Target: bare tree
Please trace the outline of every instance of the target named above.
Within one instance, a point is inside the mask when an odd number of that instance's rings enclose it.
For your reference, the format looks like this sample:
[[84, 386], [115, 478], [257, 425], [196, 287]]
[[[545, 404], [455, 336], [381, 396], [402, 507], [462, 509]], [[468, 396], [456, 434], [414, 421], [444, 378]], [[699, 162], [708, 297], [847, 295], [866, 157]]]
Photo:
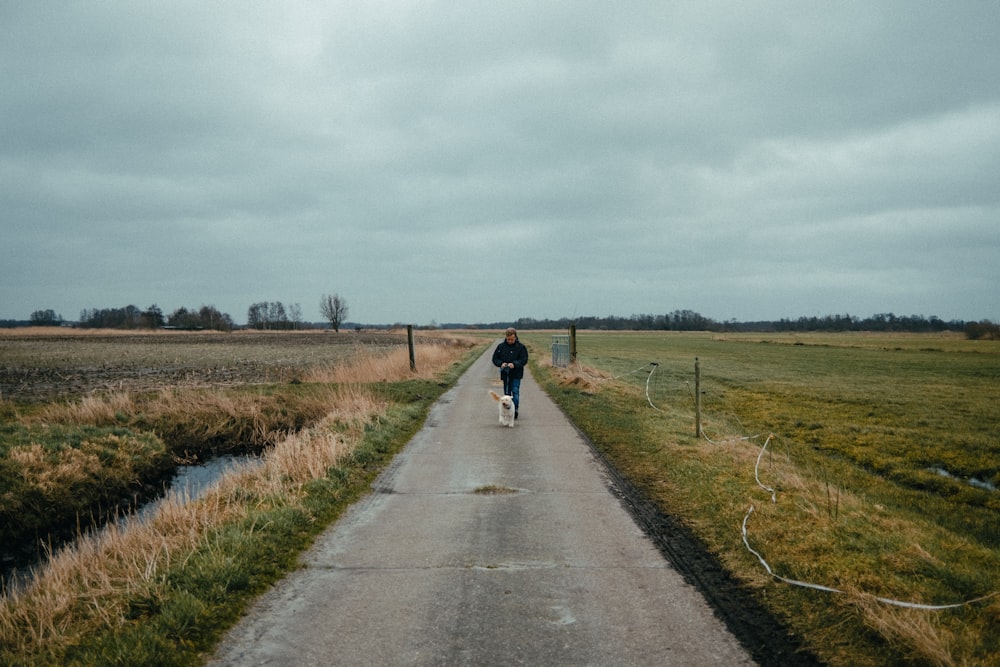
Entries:
[[347, 302], [337, 294], [331, 295], [323, 295], [320, 304], [320, 309], [323, 316], [329, 321], [332, 328], [337, 332], [346, 318], [348, 310]]
[[267, 322], [267, 302], [258, 302], [253, 304], [248, 308], [247, 319], [247, 324], [250, 328], [262, 330], [266, 328]]
[[284, 305], [281, 301], [274, 301], [268, 303], [268, 317], [270, 326], [267, 328], [274, 329], [280, 329], [282, 330], [290, 328], [290, 325]]
[[289, 320], [283, 303], [279, 301], [268, 302], [262, 301], [251, 305], [248, 311], [247, 319], [249, 327], [261, 330], [283, 330], [292, 328], [292, 324]]
[[62, 315], [57, 315], [54, 310], [50, 309], [40, 310], [32, 312], [30, 319], [33, 326], [59, 326], [63, 321]]
[[287, 309], [292, 328], [298, 330], [303, 328], [302, 310], [300, 303], [293, 303], [288, 305]]

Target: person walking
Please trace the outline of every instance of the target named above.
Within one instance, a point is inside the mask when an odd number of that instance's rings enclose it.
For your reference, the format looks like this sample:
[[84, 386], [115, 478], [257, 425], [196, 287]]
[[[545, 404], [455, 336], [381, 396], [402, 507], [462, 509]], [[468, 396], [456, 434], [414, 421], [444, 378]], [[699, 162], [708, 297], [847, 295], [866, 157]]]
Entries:
[[518, 419], [519, 403], [519, 392], [520, 384], [524, 374], [524, 368], [528, 362], [528, 350], [518, 339], [516, 330], [512, 327], [506, 330], [504, 342], [500, 343], [495, 350], [491, 362], [500, 369], [500, 373], [504, 388], [504, 395], [512, 396], [515, 408], [515, 419]]

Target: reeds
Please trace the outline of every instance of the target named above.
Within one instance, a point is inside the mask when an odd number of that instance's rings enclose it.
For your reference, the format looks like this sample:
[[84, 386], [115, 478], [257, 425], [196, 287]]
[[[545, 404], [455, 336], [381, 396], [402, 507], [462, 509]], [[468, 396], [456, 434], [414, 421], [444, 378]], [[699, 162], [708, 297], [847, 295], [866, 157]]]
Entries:
[[270, 445], [283, 435], [319, 419], [339, 396], [339, 390], [334, 384], [292, 392], [286, 392], [243, 389], [222, 391], [217, 390], [166, 388], [152, 394], [140, 396], [127, 392], [91, 395], [72, 402], [47, 405], [32, 421], [47, 423], [105, 426], [122, 426], [155, 432], [175, 450], [197, 453], [205, 449], [216, 451], [238, 448], [258, 448]]
[[129, 392], [111, 392], [99, 394], [91, 394], [83, 397], [78, 400], [64, 404], [51, 404], [45, 407], [39, 414], [39, 420], [52, 423], [60, 423], [102, 425], [111, 425], [119, 422], [124, 415], [135, 414], [138, 410], [138, 403], [134, 395]]
[[383, 382], [393, 382], [412, 378], [431, 379], [456, 361], [456, 352], [468, 350], [476, 344], [474, 340], [462, 337], [451, 337], [427, 342], [416, 342], [414, 350], [415, 370], [411, 370], [409, 359], [409, 349], [405, 346], [388, 347], [385, 351], [353, 355], [343, 363], [326, 365], [313, 368], [304, 373], [303, 380], [307, 382], [326, 383], [356, 383], [363, 384]]
[[155, 513], [141, 521], [122, 521], [108, 526], [95, 535], [82, 535], [75, 543], [59, 551], [36, 572], [31, 584], [0, 599], [0, 645], [8, 655], [58, 654], [60, 646], [71, 645], [96, 629], [121, 626], [128, 618], [130, 601], [150, 596], [173, 562], [186, 558], [211, 532], [245, 518], [263, 503], [276, 502], [294, 506], [301, 502], [304, 485], [327, 474], [328, 470], [349, 453], [363, 435], [364, 429], [387, 406], [363, 391], [348, 387], [333, 395], [328, 415], [314, 426], [286, 437], [265, 453], [259, 464], [247, 464], [225, 473], [215, 486], [199, 500], [188, 502], [184, 495], [174, 494], [161, 503]]

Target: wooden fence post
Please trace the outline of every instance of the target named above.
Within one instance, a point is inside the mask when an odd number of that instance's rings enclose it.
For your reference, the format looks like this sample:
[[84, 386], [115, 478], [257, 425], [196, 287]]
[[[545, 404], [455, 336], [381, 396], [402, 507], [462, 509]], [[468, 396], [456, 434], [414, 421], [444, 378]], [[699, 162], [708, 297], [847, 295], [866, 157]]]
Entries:
[[571, 324], [569, 328], [570, 332], [570, 359], [571, 363], [575, 363], [577, 358], [576, 333], [576, 324]]
[[696, 438], [700, 438], [702, 434], [701, 425], [701, 405], [700, 374], [700, 362], [696, 356], [695, 361], [695, 401], [696, 423]]
[[413, 324], [407, 326], [407, 332], [409, 355], [410, 367], [411, 371], [416, 371], [415, 356], [413, 332]]

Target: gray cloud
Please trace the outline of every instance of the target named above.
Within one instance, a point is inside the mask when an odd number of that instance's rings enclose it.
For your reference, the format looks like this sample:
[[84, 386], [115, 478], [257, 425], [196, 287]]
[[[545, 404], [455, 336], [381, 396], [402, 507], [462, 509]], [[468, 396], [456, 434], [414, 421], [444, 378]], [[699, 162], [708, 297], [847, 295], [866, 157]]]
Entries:
[[814, 314], [895, 312], [967, 319], [1000, 318], [999, 296], [1000, 48], [994, 34], [1000, 7], [977, 2], [720, 3], [295, 3], [271, 6], [240, 3], [38, 3], [6, 5], [0, 12], [0, 226], [0, 318], [22, 318], [49, 307], [72, 319], [84, 308], [156, 303], [166, 310], [211, 303], [242, 321], [250, 303], [262, 300], [298, 301], [309, 319], [319, 319], [319, 296], [337, 291], [349, 301], [352, 319], [370, 322], [482, 321], [591, 314], [659, 313], [687, 307], [719, 319], [762, 319]]

